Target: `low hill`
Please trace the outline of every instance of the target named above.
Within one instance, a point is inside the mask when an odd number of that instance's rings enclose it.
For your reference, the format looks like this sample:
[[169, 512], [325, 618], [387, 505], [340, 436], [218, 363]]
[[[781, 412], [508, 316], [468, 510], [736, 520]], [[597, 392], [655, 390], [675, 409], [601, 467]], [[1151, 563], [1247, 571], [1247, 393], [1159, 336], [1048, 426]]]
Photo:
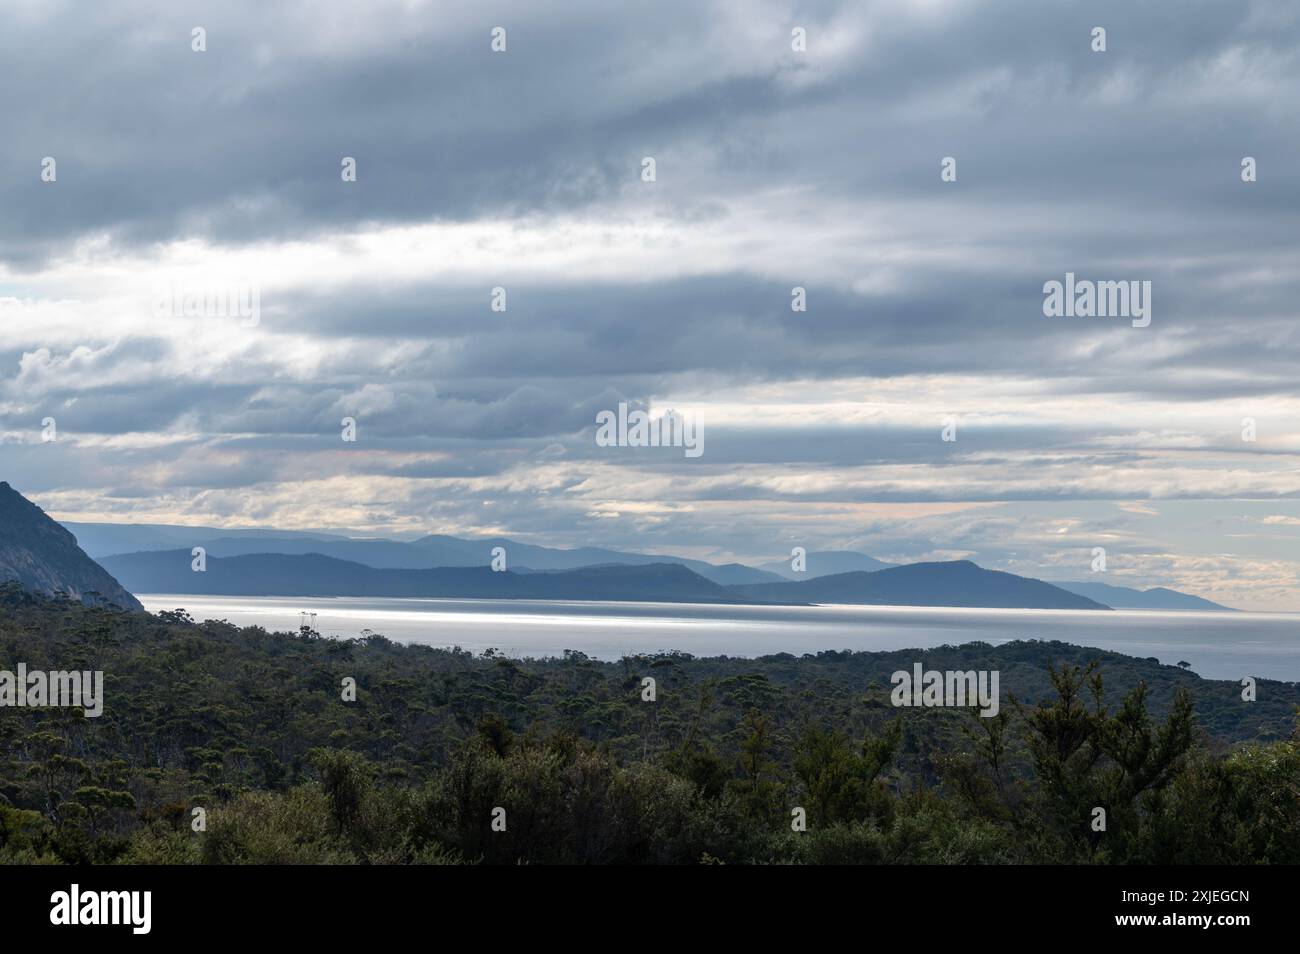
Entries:
[[436, 598], [598, 600], [704, 602], [741, 602], [724, 588], [679, 565], [661, 563], [642, 566], [611, 565], [535, 573], [495, 572], [488, 566], [417, 569], [378, 569], [317, 554], [252, 554], [226, 558], [208, 557], [205, 572], [193, 572], [190, 550], [140, 552], [106, 559], [104, 563], [138, 592], [210, 595], [285, 596], [425, 597]]
[[1106, 604], [1115, 609], [1140, 609], [1233, 612], [1238, 611], [1203, 598], [1162, 587], [1157, 587], [1144, 590], [1093, 582], [1071, 582], [1054, 583], [1058, 587]]
[[567, 549], [526, 544], [503, 537], [472, 540], [444, 535], [430, 535], [415, 541], [412, 545], [433, 554], [438, 566], [480, 565], [488, 563], [492, 549], [499, 546], [506, 550], [509, 566], [534, 570], [560, 570], [613, 564], [642, 565], [671, 563], [683, 566], [713, 582], [725, 585], [779, 581], [781, 577], [777, 574], [736, 563], [716, 565], [704, 561], [670, 555], [646, 554], [595, 547], [582, 547]]
[[773, 573], [793, 581], [802, 581], [824, 576], [858, 571], [871, 572], [888, 568], [895, 565], [855, 551], [813, 551], [806, 554], [804, 571], [798, 572], [791, 570], [791, 560], [776, 561], [759, 565], [759, 569]]
[[727, 589], [736, 596], [760, 600], [828, 603], [968, 607], [1108, 610], [1106, 605], [1039, 580], [982, 568], [965, 560], [911, 564], [870, 572], [854, 572], [824, 576], [801, 582], [734, 586]]

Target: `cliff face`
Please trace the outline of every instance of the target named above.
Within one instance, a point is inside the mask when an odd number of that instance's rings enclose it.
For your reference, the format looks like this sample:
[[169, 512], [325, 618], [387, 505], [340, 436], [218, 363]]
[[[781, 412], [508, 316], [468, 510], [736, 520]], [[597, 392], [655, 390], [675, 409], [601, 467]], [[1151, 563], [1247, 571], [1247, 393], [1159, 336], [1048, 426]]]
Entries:
[[16, 581], [26, 588], [46, 594], [64, 594], [89, 605], [110, 604], [128, 610], [143, 611], [142, 605], [106, 571], [81, 550], [74, 536], [6, 483], [0, 481], [0, 582]]

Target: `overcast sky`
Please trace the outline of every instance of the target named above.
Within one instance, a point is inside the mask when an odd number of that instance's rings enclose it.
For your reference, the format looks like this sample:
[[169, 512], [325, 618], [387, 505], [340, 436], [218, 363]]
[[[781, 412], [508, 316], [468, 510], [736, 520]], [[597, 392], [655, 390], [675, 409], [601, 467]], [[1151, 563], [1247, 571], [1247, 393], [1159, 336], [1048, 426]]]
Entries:
[[[80, 4], [8, 0], [0, 51], [0, 476], [61, 519], [509, 535], [535, 544], [616, 546], [720, 560], [773, 561], [796, 547], [861, 550], [888, 561], [964, 558], [1031, 576], [1177, 587], [1245, 608], [1300, 608], [1300, 333], [1295, 320], [1300, 258], [1300, 6], [1292, 2], [1091, 2], [599, 2]], [[1151, 281], [1151, 320], [1044, 317], [1043, 285], [1070, 272], [1082, 279]], [[704, 427], [704, 451], [596, 446], [595, 415], [622, 402], [657, 413], [672, 407]], [[159, 291], [258, 290], [259, 319], [159, 314]], [[1094, 546], [1107, 548], [1106, 577], [1090, 574]], [[791, 310], [792, 287], [806, 288], [807, 311]], [[356, 418], [357, 442], [341, 440], [342, 418]], [[1242, 158], [1256, 159], [1257, 182], [1242, 182]], [[493, 287], [506, 288], [506, 311], [490, 309]], [[956, 181], [941, 180], [942, 158], [956, 159]], [[356, 159], [356, 182], [342, 180], [343, 157]], [[1095, 26], [1106, 28], [1106, 52], [1093, 51]]]

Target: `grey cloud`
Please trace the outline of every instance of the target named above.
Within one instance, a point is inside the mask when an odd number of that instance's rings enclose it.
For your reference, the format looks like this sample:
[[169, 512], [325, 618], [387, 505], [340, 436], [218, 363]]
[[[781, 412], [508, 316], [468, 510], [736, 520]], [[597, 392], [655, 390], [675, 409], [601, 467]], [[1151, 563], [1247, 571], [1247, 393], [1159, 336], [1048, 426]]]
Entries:
[[[1180, 427], [1176, 411], [1209, 401], [1257, 403], [1262, 419], [1295, 400], [1298, 178], [1289, 167], [1300, 146], [1292, 105], [1300, 91], [1300, 14], [1284, 2], [1142, 4], [963, 3], [925, 15], [894, 2], [755, 7], [675, 1], [642, 8], [588, 1], [553, 9], [521, 4], [389, 5], [373, 12], [250, 3], [23, 7], [8, 17], [0, 45], [10, 80], [0, 92], [0, 268], [0, 296], [17, 295], [56, 263], [75, 273], [78, 243], [108, 233], [112, 254], [156, 257], [168, 241], [204, 239], [224, 250], [283, 241], [331, 243], [377, 226], [550, 218], [624, 225], [650, 215], [675, 240], [709, 228], [729, 241], [730, 259], [683, 262], [680, 273], [605, 271], [602, 254], [543, 277], [373, 279], [277, 289], [260, 329], [231, 357], [187, 354], [183, 331], [127, 336], [88, 320], [83, 341], [0, 341], [0, 427], [9, 480], [82, 507], [168, 507], [243, 521], [287, 515], [281, 489], [303, 479], [346, 481], [372, 495], [349, 520], [501, 529], [540, 542], [681, 548], [714, 555], [781, 556], [795, 535], [890, 555], [968, 551], [1010, 567], [1055, 566], [1054, 545], [1038, 532], [1053, 515], [1079, 512], [1084, 532], [1133, 534], [1120, 548], [1171, 568], [1196, 545], [1163, 517], [1158, 532], [1106, 502], [1157, 496], [1170, 508], [1210, 497], [1223, 515], [1253, 496], [1286, 502], [1292, 451], [1280, 422], [1250, 449], [1234, 438], [1236, 419]], [[815, 402], [823, 385], [946, 376], [962, 383], [951, 412], [972, 418], [955, 448], [905, 414], [862, 428], [750, 421], [708, 427], [705, 458], [594, 447], [595, 412], [694, 391], [739, 404], [765, 389]], [[1043, 318], [1041, 284], [1064, 275], [1152, 280], [1155, 298], [1151, 328]], [[938, 501], [979, 503], [974, 513], [898, 521], [837, 518], [837, 508]], [[1096, 419], [1057, 425], [1034, 416], [1035, 402], [1073, 397], [1095, 401]], [[983, 406], [1017, 383], [1024, 420], [978, 424]], [[1243, 545], [1262, 557], [1296, 559], [1295, 539], [1269, 536]], [[30, 442], [46, 412], [69, 438], [53, 447]], [[486, 30], [500, 22], [510, 28], [510, 53], [491, 55]], [[810, 54], [788, 53], [790, 24], [809, 26]], [[1138, 435], [1147, 412], [1160, 412], [1163, 448]], [[340, 417], [357, 416], [363, 441], [342, 447]], [[661, 163], [652, 190], [636, 179], [642, 155]], [[509, 312], [487, 310], [490, 285], [509, 287]], [[808, 287], [809, 312], [790, 312], [790, 286]], [[1089, 52], [1088, 30], [1107, 26], [1109, 52]], [[958, 182], [939, 183], [939, 158], [958, 158]], [[189, 52], [193, 25], [208, 27], [209, 52]], [[343, 155], [358, 158], [359, 182], [339, 182]], [[1259, 182], [1239, 181], [1242, 156], [1259, 159]], [[58, 158], [58, 183], [39, 182], [39, 160]], [[759, 233], [767, 221], [799, 224], [790, 235]], [[658, 497], [619, 511], [649, 481]]]

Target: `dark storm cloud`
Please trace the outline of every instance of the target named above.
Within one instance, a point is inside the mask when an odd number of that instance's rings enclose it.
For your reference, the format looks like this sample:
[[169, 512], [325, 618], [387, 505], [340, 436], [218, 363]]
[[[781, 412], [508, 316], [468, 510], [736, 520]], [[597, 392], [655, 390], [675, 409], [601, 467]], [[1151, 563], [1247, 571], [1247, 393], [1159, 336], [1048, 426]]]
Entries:
[[[1241, 214], [1243, 196], [1226, 172], [1247, 149], [1266, 163], [1294, 153], [1297, 129], [1264, 123], [1268, 107], [1241, 95], [1207, 110], [1204, 101], [1177, 99], [1183, 84], [1211, 82], [1209, 66], [1240, 49], [1248, 61], [1267, 57], [1270, 78], [1294, 93], [1296, 23], [1282, 5], [1200, 2], [1181, 7], [1177, 26], [1158, 4], [1092, 3], [1084, 10], [1030, 3], [954, 4], [926, 16], [906, 14], [907, 4], [812, 4], [760, 14], [783, 49], [737, 55], [744, 18], [726, 7], [674, 2], [648, 9], [577, 3], [565, 11], [482, 4], [471, 15], [433, 5], [386, 6], [359, 21], [354, 43], [337, 35], [346, 16], [301, 4], [33, 5], [11, 17], [0, 45], [9, 68], [4, 114], [7, 135], [0, 166], [4, 253], [12, 262], [59, 251], [66, 242], [87, 231], [113, 229], [138, 242], [207, 233], [226, 242], [310, 233], [361, 222], [467, 218], [489, 213], [577, 207], [616, 195], [633, 178], [641, 154], [701, 148], [714, 156], [701, 180], [678, 184], [683, 202], [725, 179], [733, 191], [774, 177], [813, 184], [829, 200], [838, 194], [930, 193], [939, 155], [958, 154], [972, 195], [1006, 195], [1020, 202], [1141, 196], [1155, 205], [1203, 203]], [[820, 80], [798, 82], [815, 69], [837, 21], [863, 11], [873, 42]], [[1296, 192], [1266, 175], [1246, 201], [1263, 211]], [[812, 67], [788, 55], [788, 23], [807, 23]], [[507, 55], [492, 56], [486, 31], [497, 23], [516, 26]], [[45, 189], [36, 174], [41, 156], [61, 159], [59, 189]], [[338, 162], [345, 154], [359, 158], [356, 188], [340, 190]], [[1088, 29], [1109, 28], [1109, 52], [1096, 56], [1087, 47]], [[208, 29], [208, 52], [189, 50], [189, 31], [196, 23]], [[682, 70], [707, 63], [711, 51], [736, 61], [730, 69]], [[1131, 98], [1106, 99], [1117, 77], [1132, 85]]]

